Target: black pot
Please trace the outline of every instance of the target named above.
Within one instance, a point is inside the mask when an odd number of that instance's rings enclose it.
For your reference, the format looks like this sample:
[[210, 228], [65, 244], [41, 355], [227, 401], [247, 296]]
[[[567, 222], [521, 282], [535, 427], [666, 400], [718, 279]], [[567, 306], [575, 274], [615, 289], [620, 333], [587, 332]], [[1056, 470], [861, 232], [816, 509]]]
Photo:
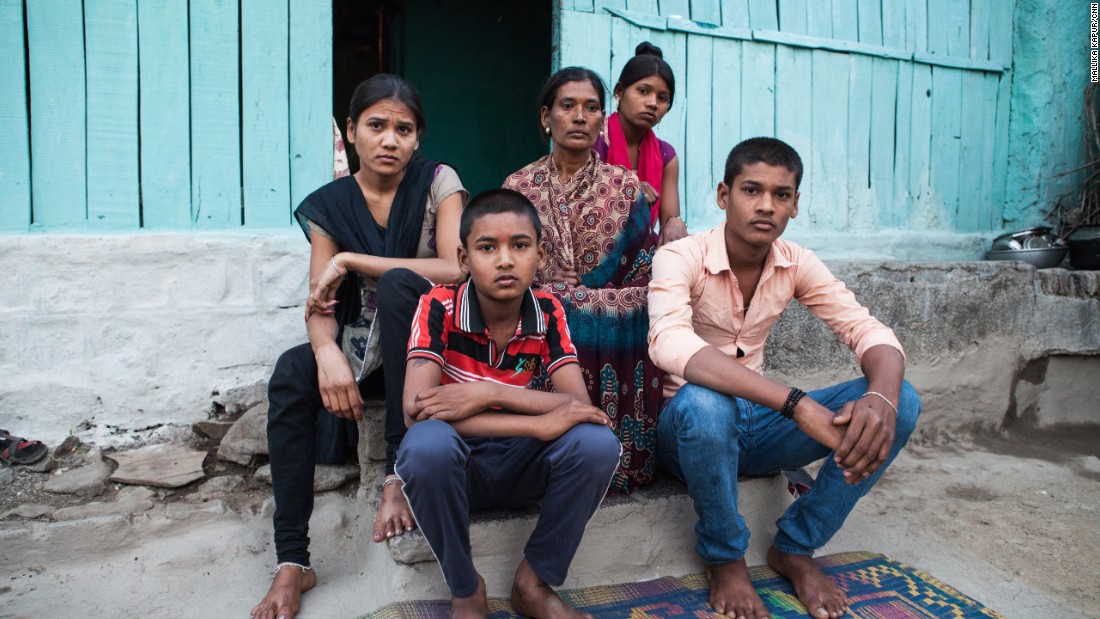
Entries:
[[1088, 226], [1075, 231], [1067, 241], [1069, 248], [1069, 262], [1075, 268], [1085, 270], [1100, 270], [1100, 226]]

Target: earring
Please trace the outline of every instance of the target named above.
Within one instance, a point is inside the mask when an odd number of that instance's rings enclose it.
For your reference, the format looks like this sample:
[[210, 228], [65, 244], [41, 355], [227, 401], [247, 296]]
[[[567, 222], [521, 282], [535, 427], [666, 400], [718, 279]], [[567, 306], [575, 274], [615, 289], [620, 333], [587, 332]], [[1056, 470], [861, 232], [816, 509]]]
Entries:
[[545, 133], [546, 135], [550, 135], [551, 131], [549, 127], [550, 126], [545, 126]]

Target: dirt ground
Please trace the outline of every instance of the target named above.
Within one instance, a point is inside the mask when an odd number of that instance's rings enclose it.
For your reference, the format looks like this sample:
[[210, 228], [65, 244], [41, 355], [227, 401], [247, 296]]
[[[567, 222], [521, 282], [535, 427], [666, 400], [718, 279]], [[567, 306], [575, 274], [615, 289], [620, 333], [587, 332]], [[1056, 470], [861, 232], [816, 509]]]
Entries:
[[[926, 571], [1012, 619], [1100, 617], [1100, 430], [1076, 428], [1059, 431], [1018, 430], [995, 436], [975, 436], [932, 444], [911, 444], [823, 553], [857, 550], [878, 551]], [[0, 569], [0, 617], [109, 617], [182, 616], [245, 617], [267, 588], [272, 564], [269, 489], [240, 475], [241, 471], [207, 459], [208, 473], [242, 480], [220, 496], [209, 487], [154, 492], [153, 508], [134, 516], [110, 515], [58, 523], [9, 515], [0, 524], [5, 561]], [[363, 538], [375, 515], [368, 499], [356, 497], [350, 486], [320, 498], [311, 529], [320, 585], [306, 596], [301, 619], [354, 617], [370, 611], [362, 593], [372, 580], [364, 556], [384, 551]], [[8, 492], [0, 495], [0, 515], [23, 503], [75, 504], [81, 500], [40, 491], [45, 474], [14, 469]], [[60, 465], [70, 464], [87, 447], [76, 446]], [[126, 489], [116, 488], [104, 500], [110, 501]]]
[[826, 551], [861, 549], [877, 550], [929, 572], [1010, 618], [1069, 617], [1100, 618], [1100, 434], [1094, 429], [1078, 428], [1045, 432], [1023, 429], [997, 436], [979, 436], [952, 443], [936, 445], [911, 445], [861, 504]]

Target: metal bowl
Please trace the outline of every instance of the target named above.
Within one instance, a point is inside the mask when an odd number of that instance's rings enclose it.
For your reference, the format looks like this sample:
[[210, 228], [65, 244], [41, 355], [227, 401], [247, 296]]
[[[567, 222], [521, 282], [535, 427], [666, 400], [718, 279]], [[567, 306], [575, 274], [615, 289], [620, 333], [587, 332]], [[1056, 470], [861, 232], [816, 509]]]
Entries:
[[998, 260], [1023, 261], [1033, 265], [1038, 269], [1057, 267], [1063, 262], [1069, 250], [1065, 245], [1052, 247], [1033, 249], [1020, 249], [990, 250], [985, 253], [985, 260]]
[[1031, 249], [1040, 249], [1049, 248], [1059, 243], [1049, 227], [1036, 227], [1029, 229], [1003, 234], [995, 238], [992, 243], [992, 251]]

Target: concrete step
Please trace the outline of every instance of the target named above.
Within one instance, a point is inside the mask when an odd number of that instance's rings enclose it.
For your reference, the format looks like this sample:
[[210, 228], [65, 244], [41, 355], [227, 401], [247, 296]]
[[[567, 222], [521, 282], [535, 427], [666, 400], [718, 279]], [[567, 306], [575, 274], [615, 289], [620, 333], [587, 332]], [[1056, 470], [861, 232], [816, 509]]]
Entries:
[[[667, 477], [630, 495], [608, 497], [590, 522], [564, 587], [569, 588], [637, 581], [703, 571], [702, 563], [694, 549], [696, 516], [683, 484]], [[490, 596], [507, 596], [527, 538], [539, 518], [536, 510], [524, 512], [483, 512], [474, 515], [471, 524], [471, 543], [476, 567], [485, 579]], [[417, 531], [388, 542], [393, 560], [393, 599], [428, 599], [449, 597], [442, 575], [423, 536]], [[791, 501], [783, 477], [743, 479], [738, 486], [741, 511], [754, 533], [747, 559], [751, 565], [764, 563], [776, 520]]]
[[361, 473], [360, 478], [362, 487], [374, 482], [381, 483], [382, 479], [375, 470], [385, 460], [386, 446], [384, 435], [385, 402], [381, 400], [369, 400], [364, 403], [362, 419], [358, 425], [359, 437], [357, 446], [358, 458]]
[[[702, 563], [694, 549], [696, 516], [684, 484], [664, 474], [654, 484], [627, 495], [608, 496], [590, 522], [564, 587], [569, 588], [636, 581], [703, 571]], [[471, 519], [471, 540], [476, 568], [484, 576], [490, 596], [507, 596], [524, 545], [537, 520], [538, 510], [478, 512]], [[432, 552], [419, 530], [388, 541], [391, 561], [373, 562], [372, 577], [388, 582], [388, 601], [449, 598], [449, 593]], [[749, 564], [762, 564], [775, 531], [775, 521], [791, 502], [783, 476], [742, 479], [739, 483], [739, 508], [753, 534], [747, 558]], [[360, 431], [360, 460], [363, 471], [360, 496], [379, 497], [384, 451], [380, 422], [385, 411], [372, 402]]]

